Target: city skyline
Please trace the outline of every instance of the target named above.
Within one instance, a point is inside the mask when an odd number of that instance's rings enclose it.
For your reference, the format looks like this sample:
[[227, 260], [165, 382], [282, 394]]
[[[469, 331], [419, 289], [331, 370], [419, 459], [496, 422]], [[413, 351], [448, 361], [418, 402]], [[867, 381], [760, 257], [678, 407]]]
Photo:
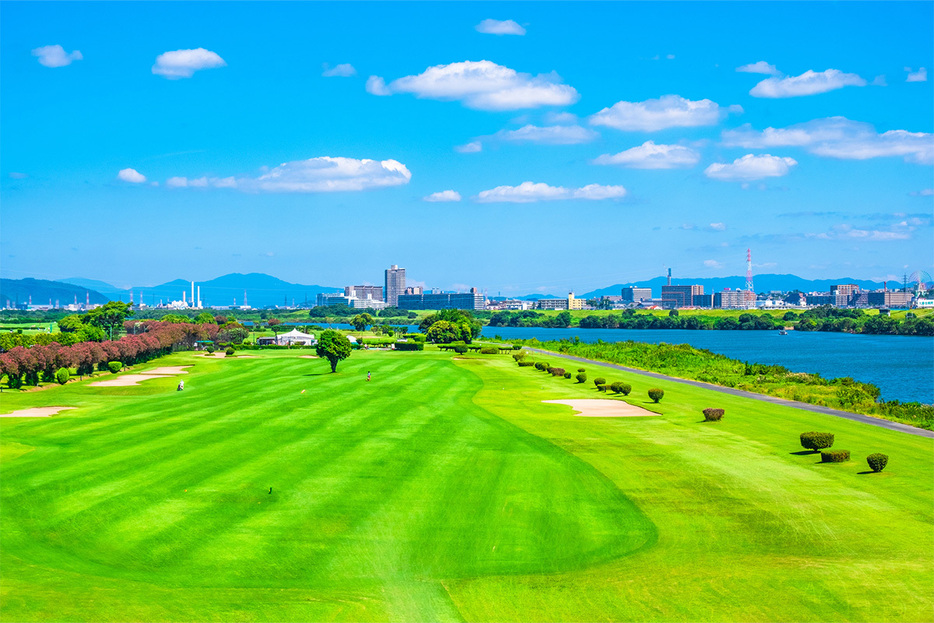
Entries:
[[352, 284], [392, 263], [417, 268], [418, 284], [461, 292], [473, 286], [505, 295], [589, 290], [653, 277], [672, 267], [676, 276], [706, 278], [742, 274], [750, 245], [756, 272], [900, 281], [903, 273], [932, 269], [934, 91], [926, 72], [934, 67], [931, 3], [467, 4], [171, 4], [1, 3], [0, 94], [3, 278], [87, 277], [119, 285], [156, 284], [179, 278], [199, 281], [234, 272], [271, 274], [294, 283]]

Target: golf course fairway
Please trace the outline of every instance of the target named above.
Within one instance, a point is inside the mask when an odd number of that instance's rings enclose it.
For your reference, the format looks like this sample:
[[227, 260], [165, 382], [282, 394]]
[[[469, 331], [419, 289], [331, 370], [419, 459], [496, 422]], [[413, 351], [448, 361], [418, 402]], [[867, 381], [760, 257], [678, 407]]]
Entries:
[[[934, 441], [833, 417], [582, 364], [590, 375], [633, 384], [627, 401], [657, 413], [658, 417], [576, 417], [571, 407], [542, 400], [620, 397], [528, 368], [519, 368], [508, 355], [455, 356], [445, 352], [357, 351], [331, 375], [327, 362], [299, 357], [304, 351], [278, 350], [216, 360], [181, 352], [134, 368], [130, 374], [166, 366], [189, 366], [187, 373], [120, 387], [91, 387], [88, 380], [31, 392], [3, 392], [0, 412], [51, 406], [76, 407], [51, 417], [0, 419], [0, 621], [508, 621], [926, 621], [934, 619]], [[798, 434], [812, 430], [833, 432], [837, 448], [851, 450], [851, 462], [826, 465], [798, 445]], [[870, 474], [864, 458], [875, 451], [889, 455], [886, 471]], [[705, 424], [701, 411], [708, 406], [726, 409], [723, 421]], [[650, 404], [645, 392], [652, 385], [666, 390], [661, 404]]]

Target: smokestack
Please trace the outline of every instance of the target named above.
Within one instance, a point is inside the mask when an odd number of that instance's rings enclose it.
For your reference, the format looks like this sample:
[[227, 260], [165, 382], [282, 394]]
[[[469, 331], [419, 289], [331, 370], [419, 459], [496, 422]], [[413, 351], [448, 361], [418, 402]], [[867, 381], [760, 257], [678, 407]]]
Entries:
[[192, 306], [195, 306], [196, 299], [195, 298], [195, 285], [194, 281], [191, 281], [191, 302]]
[[187, 298], [186, 300], [187, 292], [185, 291], [183, 291], [183, 303], [187, 305]]
[[670, 286], [671, 286], [671, 268], [668, 269], [667, 278], [667, 285]]
[[200, 286], [197, 286], [197, 307], [200, 308], [202, 307], [200, 292]]

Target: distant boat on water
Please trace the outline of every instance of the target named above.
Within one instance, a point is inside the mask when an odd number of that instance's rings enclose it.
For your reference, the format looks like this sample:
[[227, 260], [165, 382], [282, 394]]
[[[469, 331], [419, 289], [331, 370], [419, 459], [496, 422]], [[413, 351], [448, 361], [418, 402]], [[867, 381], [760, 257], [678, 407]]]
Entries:
[[786, 335], [788, 334], [787, 330], [783, 329], [782, 328], [779, 332], [779, 335]]

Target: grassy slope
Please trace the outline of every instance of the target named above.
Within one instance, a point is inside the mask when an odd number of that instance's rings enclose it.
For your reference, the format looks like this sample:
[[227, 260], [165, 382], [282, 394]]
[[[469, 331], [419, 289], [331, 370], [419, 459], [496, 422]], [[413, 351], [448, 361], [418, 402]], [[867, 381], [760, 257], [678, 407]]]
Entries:
[[[931, 441], [825, 416], [654, 381], [667, 391], [656, 419], [573, 418], [568, 407], [541, 404], [542, 399], [598, 396], [592, 388], [517, 367], [506, 357], [459, 359], [435, 353], [355, 353], [337, 375], [324, 374], [326, 363], [295, 358], [294, 352], [264, 353], [262, 359], [206, 360], [178, 354], [152, 365], [198, 361], [181, 394], [173, 391], [175, 380], [155, 380], [130, 388], [88, 388], [81, 384], [4, 396], [2, 410], [53, 404], [82, 406], [69, 415], [40, 420], [0, 420], [2, 620], [169, 620], [446, 619], [489, 620], [929, 620], [934, 612], [934, 445]], [[813, 429], [834, 431], [838, 446], [854, 452], [850, 464], [820, 466], [813, 455], [798, 455], [797, 433]], [[884, 473], [867, 476], [863, 457], [875, 450], [891, 455]], [[719, 424], [701, 424], [699, 410], [722, 405], [728, 413]], [[647, 381], [633, 377], [633, 402], [642, 403]]]

